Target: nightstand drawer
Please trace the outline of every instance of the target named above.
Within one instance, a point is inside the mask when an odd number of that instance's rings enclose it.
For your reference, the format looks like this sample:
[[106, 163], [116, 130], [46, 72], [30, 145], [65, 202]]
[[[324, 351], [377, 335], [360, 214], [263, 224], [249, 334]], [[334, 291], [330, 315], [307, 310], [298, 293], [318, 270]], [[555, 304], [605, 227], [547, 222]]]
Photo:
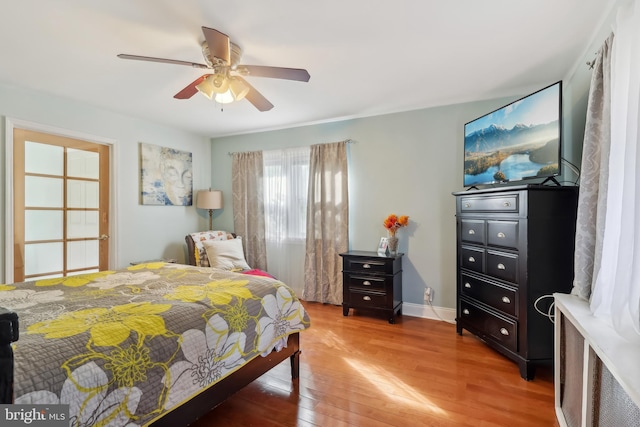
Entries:
[[485, 240], [485, 224], [484, 220], [466, 220], [462, 219], [461, 222], [461, 241], [484, 244]]
[[462, 256], [461, 265], [462, 267], [471, 270], [482, 273], [484, 270], [484, 261], [485, 253], [484, 249], [475, 248], [471, 247], [461, 247], [461, 258]]
[[513, 283], [517, 283], [517, 274], [518, 256], [519, 255], [489, 250], [487, 250], [486, 259], [486, 273], [491, 276], [508, 281]]
[[346, 278], [344, 285], [350, 289], [371, 289], [381, 291], [385, 291], [387, 282], [390, 282], [392, 285], [392, 279], [393, 278], [389, 279], [383, 276], [367, 275], [362, 275], [355, 273], [345, 273], [343, 278]]
[[386, 293], [382, 292], [369, 292], [358, 290], [350, 290], [349, 295], [350, 304], [352, 307], [367, 308], [384, 308], [388, 305], [387, 302], [387, 297]]
[[518, 247], [518, 221], [487, 221], [487, 245], [498, 246], [517, 249]]
[[462, 274], [460, 293], [463, 295], [470, 297], [497, 309], [508, 315], [515, 316], [517, 304], [517, 291], [508, 287]]
[[465, 322], [469, 322], [473, 327], [481, 332], [481, 336], [489, 337], [513, 351], [517, 351], [517, 325], [516, 321], [501, 316], [464, 300], [460, 300], [460, 315]]
[[344, 258], [343, 268], [344, 270], [361, 272], [366, 273], [393, 274], [393, 263], [388, 261], [379, 259], [355, 258]]

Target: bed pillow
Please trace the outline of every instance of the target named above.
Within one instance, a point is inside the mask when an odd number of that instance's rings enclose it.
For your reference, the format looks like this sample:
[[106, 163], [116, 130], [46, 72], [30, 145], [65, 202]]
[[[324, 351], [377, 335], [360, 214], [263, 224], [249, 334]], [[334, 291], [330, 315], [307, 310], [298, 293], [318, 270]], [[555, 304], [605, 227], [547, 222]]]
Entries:
[[245, 259], [242, 244], [242, 239], [236, 238], [237, 239], [225, 240], [216, 240], [204, 241], [203, 244], [209, 261], [210, 267], [218, 268], [226, 270], [234, 270], [236, 269], [249, 270], [250, 268]]
[[190, 235], [194, 243], [194, 253], [195, 265], [202, 267], [210, 267], [209, 262], [203, 243], [209, 240], [222, 240], [235, 239], [234, 235], [225, 231], [206, 231], [204, 232], [191, 233]]

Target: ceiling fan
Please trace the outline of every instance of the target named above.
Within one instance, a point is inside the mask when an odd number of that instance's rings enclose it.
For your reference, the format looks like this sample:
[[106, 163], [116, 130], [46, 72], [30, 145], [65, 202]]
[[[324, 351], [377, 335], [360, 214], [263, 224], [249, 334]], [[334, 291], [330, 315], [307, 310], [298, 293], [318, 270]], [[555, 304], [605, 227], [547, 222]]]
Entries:
[[210, 99], [214, 99], [218, 102], [223, 103], [238, 101], [245, 98], [250, 102], [260, 111], [267, 111], [273, 108], [273, 104], [245, 80], [243, 76], [251, 76], [284, 79], [308, 82], [310, 78], [309, 73], [303, 69], [239, 64], [242, 53], [240, 47], [230, 41], [229, 36], [212, 28], [202, 27], [205, 39], [202, 45], [202, 51], [206, 64], [177, 60], [126, 54], [118, 54], [119, 58], [190, 66], [194, 68], [209, 70], [173, 96], [177, 99], [187, 99], [200, 92]]

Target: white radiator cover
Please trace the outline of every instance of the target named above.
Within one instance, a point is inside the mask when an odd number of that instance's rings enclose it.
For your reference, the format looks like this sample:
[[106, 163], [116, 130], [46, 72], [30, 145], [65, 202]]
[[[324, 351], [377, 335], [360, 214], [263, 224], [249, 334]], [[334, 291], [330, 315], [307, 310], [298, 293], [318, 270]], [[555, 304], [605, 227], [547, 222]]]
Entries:
[[640, 337], [634, 342], [627, 341], [618, 335], [610, 325], [592, 315], [587, 302], [573, 295], [555, 294], [555, 405], [558, 422], [562, 427], [599, 426], [640, 426]]

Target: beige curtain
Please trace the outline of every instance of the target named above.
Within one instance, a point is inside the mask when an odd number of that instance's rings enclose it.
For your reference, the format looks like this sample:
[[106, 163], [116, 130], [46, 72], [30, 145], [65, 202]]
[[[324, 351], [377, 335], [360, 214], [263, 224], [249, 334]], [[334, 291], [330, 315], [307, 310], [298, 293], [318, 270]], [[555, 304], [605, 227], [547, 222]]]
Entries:
[[267, 270], [265, 235], [264, 203], [263, 196], [263, 160], [262, 151], [233, 153], [232, 170], [232, 190], [233, 196], [234, 230], [237, 235], [242, 237], [247, 263], [253, 268]]
[[590, 297], [593, 283], [600, 269], [604, 235], [608, 179], [609, 173], [609, 157], [611, 142], [611, 92], [611, 51], [614, 37], [612, 33], [604, 43], [596, 58], [591, 81], [587, 111], [581, 168], [580, 187], [577, 216], [574, 267], [575, 271], [573, 293], [586, 300]]
[[339, 254], [348, 250], [348, 219], [349, 213], [348, 204], [347, 141], [335, 143], [314, 145], [311, 148], [309, 171], [309, 185], [307, 205], [307, 224], [304, 289], [302, 298], [306, 300], [339, 305], [342, 301], [342, 264]]

